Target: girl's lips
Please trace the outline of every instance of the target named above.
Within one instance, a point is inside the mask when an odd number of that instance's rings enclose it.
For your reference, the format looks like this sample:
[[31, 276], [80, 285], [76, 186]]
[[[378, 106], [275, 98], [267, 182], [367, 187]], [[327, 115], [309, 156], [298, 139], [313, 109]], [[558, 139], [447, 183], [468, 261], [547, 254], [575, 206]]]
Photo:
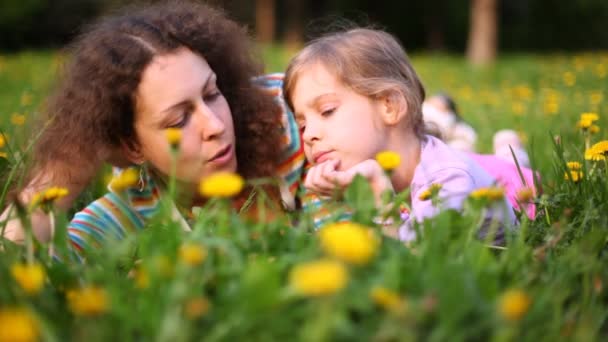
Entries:
[[323, 152], [319, 152], [314, 154], [313, 160], [315, 164], [319, 164], [329, 159], [331, 151], [327, 151]]
[[232, 160], [233, 156], [233, 152], [232, 145], [229, 145], [219, 151], [213, 157], [208, 160], [209, 163], [212, 163], [218, 166], [221, 166], [226, 164]]

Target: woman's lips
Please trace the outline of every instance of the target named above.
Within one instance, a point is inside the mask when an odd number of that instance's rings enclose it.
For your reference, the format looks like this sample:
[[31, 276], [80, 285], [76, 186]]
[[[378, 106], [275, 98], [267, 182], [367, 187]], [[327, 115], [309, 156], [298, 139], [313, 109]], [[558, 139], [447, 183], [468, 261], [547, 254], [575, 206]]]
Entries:
[[217, 152], [213, 157], [208, 160], [209, 163], [211, 163], [215, 164], [219, 166], [223, 165], [231, 161], [233, 156], [233, 152], [232, 145], [229, 145]]

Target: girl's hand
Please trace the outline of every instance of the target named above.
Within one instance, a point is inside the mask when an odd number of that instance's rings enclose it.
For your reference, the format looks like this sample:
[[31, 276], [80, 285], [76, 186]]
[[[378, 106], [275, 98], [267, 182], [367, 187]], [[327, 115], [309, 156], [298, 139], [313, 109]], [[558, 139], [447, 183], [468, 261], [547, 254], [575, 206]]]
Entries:
[[307, 173], [304, 185], [306, 189], [316, 193], [322, 196], [332, 196], [336, 190], [342, 188], [334, 181], [335, 175], [338, 171], [336, 169], [339, 164], [339, 160], [328, 160], [309, 169], [308, 173]]
[[338, 189], [344, 189], [352, 182], [356, 175], [360, 175], [364, 177], [369, 181], [377, 203], [380, 204], [382, 199], [382, 194], [388, 191], [394, 191], [391, 181], [379, 164], [374, 159], [369, 159], [357, 164], [345, 171], [336, 171], [340, 161], [329, 160], [310, 169], [304, 184], [306, 188], [321, 195], [330, 196]]

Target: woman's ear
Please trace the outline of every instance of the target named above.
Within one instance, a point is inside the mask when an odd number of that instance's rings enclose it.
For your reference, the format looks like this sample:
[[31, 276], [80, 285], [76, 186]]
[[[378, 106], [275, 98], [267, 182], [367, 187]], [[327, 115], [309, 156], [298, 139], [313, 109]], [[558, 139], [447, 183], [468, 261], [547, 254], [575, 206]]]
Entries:
[[140, 165], [144, 163], [145, 159], [142, 152], [141, 147], [137, 142], [121, 140], [121, 148], [124, 159], [126, 158], [129, 162], [133, 164]]
[[404, 96], [398, 91], [389, 91], [385, 95], [381, 97], [382, 104], [382, 114], [383, 120], [386, 125], [393, 126], [398, 124], [404, 119], [407, 114], [408, 106]]

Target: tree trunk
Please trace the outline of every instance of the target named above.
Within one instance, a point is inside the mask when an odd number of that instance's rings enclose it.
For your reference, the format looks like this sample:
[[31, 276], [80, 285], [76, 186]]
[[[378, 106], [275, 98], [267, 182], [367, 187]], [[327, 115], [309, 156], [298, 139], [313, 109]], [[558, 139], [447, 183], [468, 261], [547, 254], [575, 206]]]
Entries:
[[286, 28], [284, 40], [286, 45], [288, 49], [292, 50], [296, 50], [300, 48], [303, 42], [303, 28], [304, 24], [303, 19], [304, 15], [303, 14], [306, 9], [304, 5], [302, 0], [286, 0], [288, 13], [286, 17]]
[[432, 51], [440, 51], [445, 49], [445, 27], [444, 23], [446, 19], [446, 5], [445, 0], [439, 0], [431, 1], [427, 0], [424, 7], [425, 19], [424, 21], [426, 34], [426, 44], [428, 49]]
[[256, 0], [255, 15], [255, 20], [256, 32], [257, 40], [262, 43], [271, 43], [274, 41], [275, 25], [275, 0]]
[[495, 60], [497, 52], [497, 0], [471, 0], [470, 20], [470, 24], [467, 51], [467, 57], [470, 63], [474, 65], [486, 65], [491, 63]]

